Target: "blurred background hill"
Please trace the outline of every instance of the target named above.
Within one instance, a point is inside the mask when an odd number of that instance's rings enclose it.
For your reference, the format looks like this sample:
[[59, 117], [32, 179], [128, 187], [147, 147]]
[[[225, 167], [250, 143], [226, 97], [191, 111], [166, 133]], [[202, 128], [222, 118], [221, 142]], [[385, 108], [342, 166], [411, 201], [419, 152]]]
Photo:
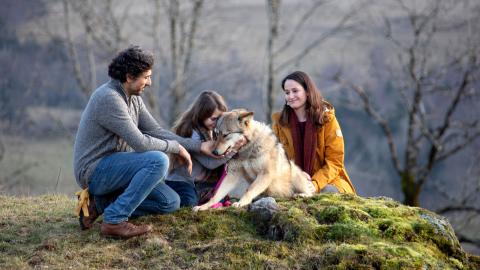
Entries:
[[92, 91], [108, 80], [107, 65], [116, 52], [132, 44], [139, 45], [155, 54], [156, 61], [152, 87], [145, 92], [144, 99], [161, 125], [169, 129], [174, 120], [202, 90], [213, 89], [223, 95], [231, 108], [244, 107], [254, 111], [257, 120], [270, 122], [268, 115], [284, 106], [280, 80], [291, 71], [302, 70], [310, 74], [326, 99], [334, 105], [345, 139], [346, 167], [360, 196], [388, 196], [411, 205], [422, 206], [448, 217], [467, 250], [479, 254], [480, 200], [476, 195], [480, 190], [480, 141], [479, 104], [480, 2], [472, 0], [439, 0], [299, 1], [289, 0], [245, 1], [235, 0], [211, 1], [141, 0], [137, 1], [3, 0], [0, 12], [0, 157], [0, 192], [15, 195], [34, 195], [55, 192], [71, 194], [77, 189], [72, 171], [72, 148], [81, 113]]

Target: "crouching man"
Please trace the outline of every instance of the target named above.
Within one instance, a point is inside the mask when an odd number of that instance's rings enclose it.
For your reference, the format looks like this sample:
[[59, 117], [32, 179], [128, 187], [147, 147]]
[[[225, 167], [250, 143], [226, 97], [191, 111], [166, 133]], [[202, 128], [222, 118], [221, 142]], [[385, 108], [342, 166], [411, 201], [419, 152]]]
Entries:
[[83, 197], [87, 197], [89, 211], [80, 211], [79, 216], [81, 229], [89, 229], [102, 212], [104, 216], [100, 234], [108, 237], [127, 238], [147, 233], [152, 228], [147, 225], [134, 225], [128, 222], [129, 217], [166, 213], [179, 209], [180, 201], [178, 194], [163, 182], [170, 164], [166, 153], [177, 154], [184, 159], [191, 171], [192, 164], [190, 156], [187, 150], [209, 154], [213, 146], [211, 142], [201, 143], [197, 141], [180, 137], [160, 127], [146, 108], [140, 96], [146, 87], [151, 86], [151, 75], [154, 62], [153, 56], [134, 45], [119, 53], [109, 64], [108, 71], [111, 80], [95, 90], [91, 96], [81, 118], [74, 146], [74, 171], [77, 182], [84, 191]]

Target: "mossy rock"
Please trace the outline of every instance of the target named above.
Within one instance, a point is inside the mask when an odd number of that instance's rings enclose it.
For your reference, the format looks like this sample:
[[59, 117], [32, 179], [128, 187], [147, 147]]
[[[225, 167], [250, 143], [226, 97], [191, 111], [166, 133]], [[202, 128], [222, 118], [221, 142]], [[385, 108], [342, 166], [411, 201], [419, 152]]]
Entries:
[[154, 231], [147, 235], [122, 241], [106, 239], [99, 235], [99, 224], [89, 231], [80, 231], [77, 218], [72, 214], [75, 203], [74, 199], [56, 195], [28, 198], [0, 197], [0, 269], [48, 268], [61, 269], [114, 269], [118, 268], [145, 269], [480, 269], [480, 257], [467, 254], [462, 249], [451, 227], [444, 218], [421, 208], [408, 207], [387, 198], [363, 198], [351, 195], [321, 194], [313, 197], [278, 201], [278, 210], [270, 220], [260, 220], [246, 209], [229, 208], [195, 213], [188, 209], [183, 209], [172, 214], [144, 217], [132, 222], [137, 223], [148, 223], [154, 226]]
[[468, 256], [463, 250], [452, 228], [446, 219], [422, 208], [408, 207], [385, 197], [373, 198], [361, 198], [356, 196], [336, 194], [329, 195], [325, 194], [306, 199], [300, 199], [293, 201], [280, 201], [280, 210], [272, 219], [268, 225], [270, 229], [264, 236], [276, 240], [281, 240], [293, 243], [297, 245], [316, 245], [325, 246], [325, 243], [334, 243], [321, 251], [320, 258], [316, 255], [310, 258], [324, 267], [332, 267], [344, 269], [380, 269], [389, 269], [393, 268], [402, 269], [432, 268], [451, 269], [475, 269]]

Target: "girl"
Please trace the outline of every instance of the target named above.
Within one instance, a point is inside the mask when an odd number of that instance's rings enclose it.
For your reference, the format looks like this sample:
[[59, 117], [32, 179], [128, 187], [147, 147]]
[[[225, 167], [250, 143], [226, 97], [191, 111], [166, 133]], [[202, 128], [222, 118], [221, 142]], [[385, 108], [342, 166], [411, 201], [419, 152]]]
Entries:
[[306, 73], [297, 71], [290, 74], [283, 79], [282, 84], [286, 102], [281, 112], [273, 113], [272, 118], [272, 128], [287, 152], [289, 159], [294, 160], [296, 164], [311, 176], [313, 187], [316, 192], [330, 192], [351, 193], [355, 194], [355, 190], [346, 171], [344, 164], [344, 143], [340, 126], [335, 116], [333, 106], [323, 99], [314, 83]]
[[[215, 183], [220, 177], [223, 171], [224, 165], [236, 152], [245, 142], [242, 142], [234, 147], [234, 150], [217, 159], [203, 154], [192, 153], [192, 161], [193, 165], [191, 175], [189, 175], [186, 166], [182, 165], [180, 159], [176, 158], [172, 160], [172, 169], [166, 179], [166, 184], [179, 194], [181, 207], [188, 206], [196, 206], [199, 202], [199, 193], [206, 187], [213, 189]], [[219, 94], [214, 91], [203, 91], [196, 99], [193, 103], [174, 124], [173, 131], [178, 135], [184, 137], [188, 137], [202, 142], [216, 139], [216, 135], [214, 131], [217, 121], [223, 112], [227, 111], [227, 107], [224, 100]]]

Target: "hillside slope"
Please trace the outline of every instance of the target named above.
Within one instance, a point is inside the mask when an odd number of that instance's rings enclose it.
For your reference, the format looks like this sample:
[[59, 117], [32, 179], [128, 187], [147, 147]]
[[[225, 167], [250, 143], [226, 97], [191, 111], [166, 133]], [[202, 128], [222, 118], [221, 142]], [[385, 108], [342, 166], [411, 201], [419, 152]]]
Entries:
[[479, 257], [466, 254], [462, 249], [450, 226], [446, 220], [424, 209], [408, 207], [387, 198], [363, 198], [347, 195], [318, 195], [312, 198], [278, 202], [278, 212], [269, 220], [245, 209], [229, 209], [194, 213], [187, 209], [168, 215], [145, 217], [132, 222], [154, 224], [154, 231], [148, 235], [123, 241], [106, 239], [99, 236], [99, 225], [89, 231], [80, 231], [73, 210], [76, 201], [63, 195], [46, 195], [48, 196], [21, 198], [0, 196], [0, 269], [14, 269], [44, 267], [59, 269], [123, 268], [168, 269], [296, 269], [426, 269], [479, 269]]

